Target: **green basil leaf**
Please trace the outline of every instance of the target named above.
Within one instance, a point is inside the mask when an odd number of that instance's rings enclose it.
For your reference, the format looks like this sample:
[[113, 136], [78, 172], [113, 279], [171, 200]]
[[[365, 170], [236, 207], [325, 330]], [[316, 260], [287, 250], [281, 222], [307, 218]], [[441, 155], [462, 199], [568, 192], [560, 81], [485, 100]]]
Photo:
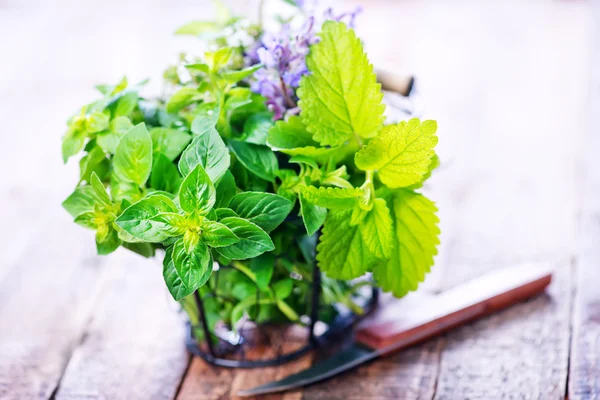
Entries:
[[230, 157], [229, 152], [223, 141], [215, 129], [211, 128], [193, 139], [192, 143], [188, 147], [183, 153], [179, 162], [179, 170], [184, 177], [191, 172], [197, 165], [201, 165], [208, 175], [212, 182], [217, 182], [225, 173], [229, 167], [230, 163]]
[[80, 214], [75, 218], [74, 222], [83, 227], [95, 230], [98, 228], [98, 217], [97, 219], [98, 213], [95, 211], [88, 211]]
[[179, 239], [167, 251], [163, 263], [163, 276], [169, 291], [175, 300], [179, 300], [191, 294], [208, 281], [212, 272], [212, 257], [208, 248], [204, 243], [200, 242], [189, 255], [184, 249], [183, 240]]
[[176, 213], [178, 210], [174, 202], [167, 197], [159, 194], [155, 194], [147, 197], [133, 204], [125, 210], [116, 220], [116, 224], [131, 235], [144, 241], [157, 243], [163, 241], [172, 236], [168, 229], [168, 223], [159, 217], [164, 213]]
[[125, 117], [129, 116], [134, 110], [137, 105], [138, 100], [139, 96], [137, 92], [133, 91], [129, 91], [118, 98], [114, 103], [109, 105], [108, 108], [112, 113], [113, 118], [122, 116]]
[[115, 154], [118, 144], [122, 136], [133, 127], [133, 125], [128, 117], [119, 116], [112, 120], [109, 126], [109, 130], [98, 133], [96, 140], [97, 144], [106, 152], [111, 154]]
[[270, 130], [274, 124], [271, 113], [259, 113], [253, 115], [247, 119], [244, 125], [244, 141], [250, 143], [261, 145], [267, 145], [267, 138]]
[[235, 180], [231, 172], [228, 170], [219, 181], [216, 185], [216, 200], [215, 207], [217, 208], [228, 207], [230, 203], [232, 198], [236, 195], [237, 191]]
[[156, 153], [154, 156], [152, 172], [150, 178], [150, 183], [153, 189], [164, 191], [171, 193], [177, 193], [183, 179], [175, 165], [167, 156], [162, 153]]
[[169, 99], [166, 105], [167, 112], [172, 113], [176, 113], [183, 108], [197, 101], [203, 100], [202, 94], [198, 92], [195, 88], [183, 87], [173, 94]]
[[288, 297], [292, 293], [293, 285], [293, 279], [287, 278], [276, 282], [273, 286], [273, 289], [278, 300], [283, 300]]
[[91, 186], [87, 185], [85, 186], [78, 186], [72, 194], [67, 199], [63, 201], [62, 206], [71, 216], [75, 217], [86, 212], [93, 211], [94, 205], [103, 203]]
[[202, 227], [202, 238], [207, 245], [211, 247], [225, 247], [233, 244], [238, 242], [239, 238], [225, 225], [221, 223], [217, 222], [211, 221], [206, 220]]
[[106, 156], [102, 148], [96, 146], [91, 149], [80, 161], [80, 181], [84, 181], [89, 182], [91, 174], [94, 172], [100, 176], [106, 176], [109, 170], [109, 161]]
[[111, 227], [108, 230], [108, 234], [100, 241], [97, 234], [96, 241], [97, 253], [100, 255], [107, 255], [115, 251], [122, 243], [118, 236], [117, 231]]
[[170, 161], [174, 160], [181, 154], [191, 141], [192, 137], [188, 134], [180, 130], [160, 127], [151, 129], [149, 133], [152, 139], [153, 151], [155, 153], [162, 153], [167, 156]]
[[191, 126], [191, 130], [193, 134], [199, 135], [203, 134], [210, 129], [215, 127], [219, 119], [220, 111], [218, 104], [214, 103], [204, 103], [199, 106], [196, 111], [196, 116], [193, 121]]
[[147, 258], [153, 257], [155, 254], [155, 248], [149, 243], [133, 243], [123, 242], [122, 245], [129, 250]]
[[84, 146], [86, 137], [85, 133], [77, 132], [69, 132], [64, 136], [62, 143], [62, 150], [63, 162], [66, 163], [70, 157], [76, 155], [81, 151]]
[[256, 284], [261, 290], [265, 290], [268, 286], [271, 280], [273, 274], [275, 262], [275, 257], [270, 253], [266, 253], [254, 258], [250, 262], [250, 267], [255, 276], [256, 280]]
[[209, 52], [205, 53], [205, 58], [207, 63], [212, 71], [216, 72], [228, 64], [234, 53], [234, 49], [231, 47], [222, 47], [217, 50], [213, 52]]
[[274, 181], [278, 171], [278, 163], [275, 154], [266, 146], [257, 145], [235, 140], [230, 140], [230, 147], [238, 160], [250, 171], [259, 177], [270, 182]]
[[259, 226], [267, 232], [272, 231], [283, 222], [290, 212], [294, 204], [286, 198], [270, 193], [245, 192], [240, 193], [233, 197], [229, 206], [234, 211], [241, 217]]
[[181, 184], [178, 196], [180, 205], [183, 210], [187, 212], [197, 211], [202, 214], [208, 213], [214, 206], [216, 198], [216, 191], [208, 175], [201, 164], [198, 164], [185, 178]]
[[271, 239], [267, 233], [255, 224], [238, 217], [227, 217], [219, 221], [227, 227], [241, 240], [233, 245], [214, 249], [220, 254], [232, 260], [239, 260], [252, 258], [268, 251], [272, 251], [275, 247]]
[[327, 209], [313, 204], [305, 200], [301, 193], [299, 197], [300, 203], [300, 212], [308, 235], [311, 236], [315, 234], [321, 227], [324, 223], [327, 216]]
[[233, 71], [224, 71], [220, 73], [220, 77], [224, 79], [227, 83], [236, 83], [252, 75], [258, 70], [264, 66], [262, 64], [258, 64], [253, 66], [245, 68], [241, 70]]
[[221, 220], [228, 217], [238, 217], [238, 215], [232, 210], [228, 208], [219, 208], [214, 210], [216, 215], [217, 220]]
[[113, 159], [114, 175], [121, 181], [136, 183], [140, 186], [144, 184], [150, 175], [152, 164], [152, 140], [144, 124], [140, 123], [127, 132], [120, 141]]
[[231, 111], [244, 106], [248, 104], [252, 103], [251, 95], [252, 93], [249, 88], [237, 87], [230, 90], [227, 94], [224, 106], [225, 110]]
[[91, 186], [95, 192], [95, 193], [101, 204], [107, 205], [111, 205], [112, 202], [108, 194], [104, 185], [97, 175], [93, 171], [90, 177], [90, 182]]

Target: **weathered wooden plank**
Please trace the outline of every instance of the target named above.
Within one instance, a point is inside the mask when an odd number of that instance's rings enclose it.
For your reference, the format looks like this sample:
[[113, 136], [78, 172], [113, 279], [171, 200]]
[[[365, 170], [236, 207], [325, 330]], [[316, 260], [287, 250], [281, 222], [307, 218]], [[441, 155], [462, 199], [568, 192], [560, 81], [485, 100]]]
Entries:
[[580, 215], [579, 246], [576, 259], [577, 271], [577, 289], [574, 301], [574, 308], [569, 377], [569, 399], [600, 399], [600, 245], [600, 170], [597, 164], [600, 141], [600, 75], [598, 68], [600, 64], [600, 3], [595, 1], [592, 8], [593, 26], [592, 58], [590, 106], [591, 115], [584, 155], [585, 161], [581, 163], [583, 179], [582, 211]]
[[189, 361], [184, 342], [185, 328], [182, 315], [178, 314], [178, 305], [171, 298], [164, 286], [161, 265], [120, 248], [107, 262], [110, 275], [103, 298], [94, 308], [92, 319], [86, 329], [85, 337], [74, 352], [62, 379], [55, 399], [63, 400], [89, 398], [122, 399], [174, 399]]
[[61, 213], [59, 217], [53, 219], [33, 241], [0, 283], [0, 399], [11, 399], [48, 398], [56, 388], [73, 349], [79, 342], [103, 281], [102, 259], [95, 256], [93, 234], [82, 231], [81, 227], [72, 224], [68, 215]]

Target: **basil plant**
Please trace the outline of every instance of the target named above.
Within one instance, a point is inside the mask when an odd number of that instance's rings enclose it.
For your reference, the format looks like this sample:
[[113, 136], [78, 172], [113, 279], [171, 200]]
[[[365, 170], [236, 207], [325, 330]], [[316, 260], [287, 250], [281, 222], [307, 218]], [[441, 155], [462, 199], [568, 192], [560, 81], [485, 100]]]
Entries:
[[[130, 86], [125, 78], [115, 85], [99, 85], [100, 99], [85, 106], [69, 120], [62, 146], [63, 161], [79, 155], [80, 179], [73, 193], [62, 204], [78, 224], [94, 231], [98, 254], [107, 255], [121, 246], [145, 257], [162, 256], [164, 281], [171, 295], [188, 311], [192, 323], [199, 322], [192, 295], [197, 291], [203, 297], [211, 330], [220, 323], [234, 330], [242, 320], [297, 322], [309, 311], [312, 270], [316, 264], [323, 273], [321, 319], [333, 318], [342, 305], [360, 314], [362, 308], [355, 300], [361, 286], [374, 285], [399, 297], [416, 288], [432, 265], [439, 233], [435, 204], [419, 191], [438, 163], [433, 147], [437, 144], [436, 122], [414, 119], [390, 125], [385, 123], [382, 91], [360, 41], [348, 21], [330, 15], [323, 20], [300, 12], [301, 27], [282, 21], [280, 32], [269, 33], [232, 15], [221, 6], [217, 22], [191, 22], [177, 32], [205, 38], [211, 50], [202, 56], [181, 55], [179, 62], [165, 70], [165, 97], [141, 97], [143, 83]], [[351, 282], [366, 276], [358, 285]]]

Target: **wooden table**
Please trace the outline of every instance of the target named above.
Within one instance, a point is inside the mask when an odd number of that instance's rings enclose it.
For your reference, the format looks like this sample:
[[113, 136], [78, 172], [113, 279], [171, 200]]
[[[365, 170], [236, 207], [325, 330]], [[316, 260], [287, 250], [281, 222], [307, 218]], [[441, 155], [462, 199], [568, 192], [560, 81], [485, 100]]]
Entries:
[[[442, 166], [425, 189], [440, 205], [443, 245], [426, 289], [439, 291], [491, 269], [526, 261], [548, 261], [558, 269], [549, 295], [538, 298], [309, 389], [285, 394], [284, 399], [434, 398], [438, 399], [555, 398], [583, 399], [600, 398], [600, 168], [598, 164], [600, 145], [600, 10], [594, 2], [578, 1], [428, 1], [367, 1], [358, 27], [374, 60], [418, 72], [418, 88], [426, 104], [427, 116], [438, 120]], [[0, 0], [0, 102], [2, 179], [0, 189], [0, 399], [54, 398], [59, 399], [227, 399], [238, 390], [280, 377], [311, 364], [311, 356], [281, 368], [239, 371], [212, 368], [185, 353], [183, 321], [164, 287], [159, 265], [123, 251], [104, 258], [95, 255], [92, 233], [75, 226], [58, 204], [71, 190], [77, 174], [75, 162], [65, 167], [60, 162], [60, 141], [66, 117], [81, 104], [93, 98], [92, 84], [117, 81], [124, 72], [133, 80], [159, 76], [167, 61], [192, 42], [169, 35], [180, 22], [211, 15], [211, 7], [195, 0], [75, 1]], [[253, 11], [253, 3], [236, 1], [237, 12]], [[160, 90], [157, 82], [149, 90]]]

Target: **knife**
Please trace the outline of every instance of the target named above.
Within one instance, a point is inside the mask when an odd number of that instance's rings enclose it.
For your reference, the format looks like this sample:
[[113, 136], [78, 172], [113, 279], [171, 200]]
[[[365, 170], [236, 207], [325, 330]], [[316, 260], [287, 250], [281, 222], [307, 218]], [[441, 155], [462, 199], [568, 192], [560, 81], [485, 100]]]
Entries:
[[282, 379], [250, 389], [240, 391], [236, 394], [241, 397], [284, 391], [304, 386], [327, 379], [375, 358], [387, 355], [441, 333], [477, 318], [482, 317], [539, 294], [550, 284], [552, 275], [547, 265], [535, 264], [523, 264], [516, 266], [497, 270], [438, 294], [416, 292], [402, 299], [387, 298], [374, 314], [366, 319], [358, 326], [355, 337], [355, 342], [347, 349], [339, 352], [330, 358], [310, 368]]

